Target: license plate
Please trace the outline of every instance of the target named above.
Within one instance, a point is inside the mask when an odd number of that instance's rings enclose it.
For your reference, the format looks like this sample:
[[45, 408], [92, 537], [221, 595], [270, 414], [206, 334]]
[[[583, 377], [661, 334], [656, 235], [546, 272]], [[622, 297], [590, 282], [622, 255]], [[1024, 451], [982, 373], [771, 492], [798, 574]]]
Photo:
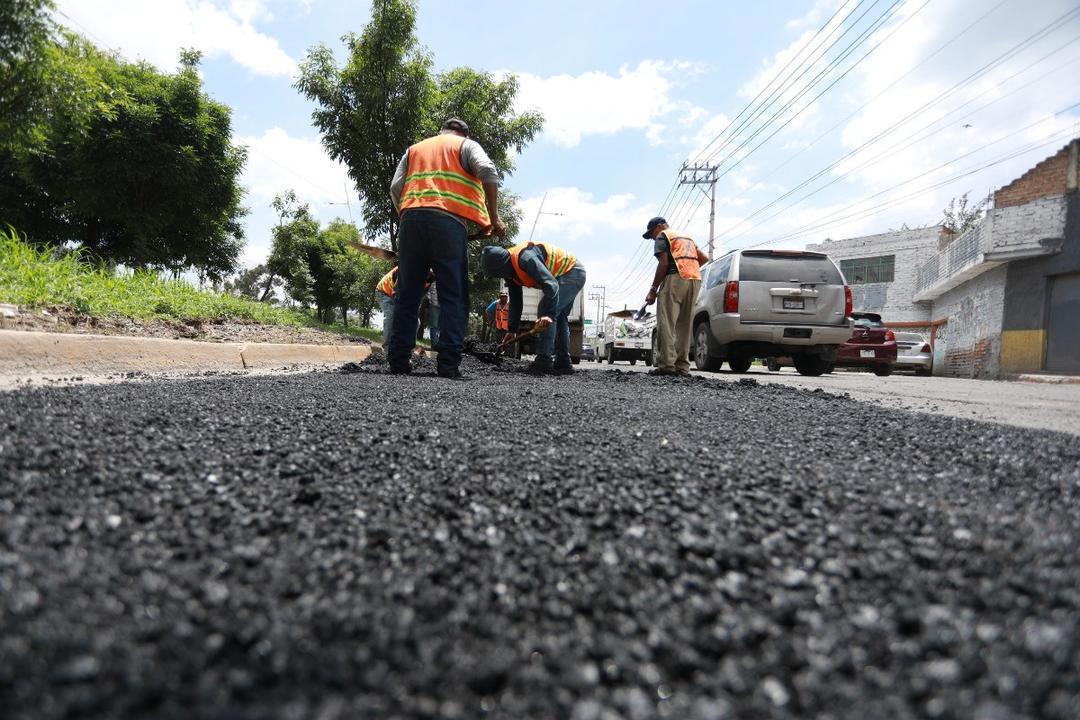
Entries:
[[803, 298], [783, 298], [782, 305], [783, 309], [804, 309], [805, 305], [805, 302]]
[[874, 350], [869, 350], [865, 349], [860, 351], [860, 358], [873, 358], [877, 356]]

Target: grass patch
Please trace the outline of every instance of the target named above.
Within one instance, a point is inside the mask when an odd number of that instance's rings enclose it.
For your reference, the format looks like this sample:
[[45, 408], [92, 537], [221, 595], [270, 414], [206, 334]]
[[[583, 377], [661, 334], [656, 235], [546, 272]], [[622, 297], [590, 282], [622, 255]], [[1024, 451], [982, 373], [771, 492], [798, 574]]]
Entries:
[[277, 307], [245, 298], [197, 289], [186, 281], [165, 279], [150, 271], [118, 272], [90, 263], [78, 251], [56, 257], [51, 250], [30, 245], [11, 229], [0, 231], [0, 301], [30, 308], [58, 305], [73, 308], [84, 314], [101, 317], [116, 315], [135, 318], [183, 321], [208, 321], [239, 320], [268, 325], [305, 326], [373, 339], [381, 339], [381, 332], [371, 328], [345, 327], [339, 323], [328, 325], [317, 322], [312, 314], [301, 310]]

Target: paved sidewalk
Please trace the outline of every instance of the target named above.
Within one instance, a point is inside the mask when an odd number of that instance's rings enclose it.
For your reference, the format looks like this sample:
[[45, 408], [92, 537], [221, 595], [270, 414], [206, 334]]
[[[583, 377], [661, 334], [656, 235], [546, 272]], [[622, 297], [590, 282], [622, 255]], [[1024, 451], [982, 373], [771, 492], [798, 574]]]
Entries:
[[104, 376], [120, 373], [185, 373], [205, 371], [229, 371], [262, 370], [298, 365], [326, 365], [361, 361], [367, 358], [376, 346], [371, 344], [325, 345], [255, 343], [219, 343], [122, 336], [82, 335], [42, 332], [0, 330], [0, 389], [28, 380], [60, 378], [73, 376]]

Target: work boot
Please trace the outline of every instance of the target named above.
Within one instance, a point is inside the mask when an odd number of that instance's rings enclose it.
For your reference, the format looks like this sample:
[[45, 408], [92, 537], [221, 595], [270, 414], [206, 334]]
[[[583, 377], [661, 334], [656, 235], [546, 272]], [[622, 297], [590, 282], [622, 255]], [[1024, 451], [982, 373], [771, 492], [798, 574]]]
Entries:
[[545, 357], [536, 357], [532, 363], [527, 367], [527, 371], [531, 374], [541, 375], [550, 373], [553, 369], [552, 359]]
[[649, 375], [656, 376], [671, 376], [676, 374], [675, 370], [667, 368], [654, 368], [648, 372]]
[[441, 367], [437, 369], [438, 377], [455, 380], [463, 380], [464, 378], [458, 367]]
[[403, 363], [390, 363], [390, 373], [397, 375], [406, 375], [411, 373], [411, 364], [407, 361]]
[[553, 366], [551, 372], [555, 375], [569, 375], [574, 373], [574, 369], [571, 362], [568, 361], [563, 363], [556, 362]]

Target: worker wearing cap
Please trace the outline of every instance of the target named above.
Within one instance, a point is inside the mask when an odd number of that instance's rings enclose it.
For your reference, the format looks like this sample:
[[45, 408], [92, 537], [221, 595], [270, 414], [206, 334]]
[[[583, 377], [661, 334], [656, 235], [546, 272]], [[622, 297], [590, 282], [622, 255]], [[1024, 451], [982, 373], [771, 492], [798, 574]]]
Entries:
[[538, 311], [538, 322], [543, 328], [537, 339], [535, 359], [528, 369], [535, 373], [571, 374], [573, 370], [569, 349], [569, 332], [568, 317], [575, 300], [585, 283], [586, 277], [583, 265], [572, 255], [560, 248], [546, 243], [522, 243], [508, 249], [490, 245], [483, 249], [481, 260], [484, 273], [489, 277], [506, 280], [508, 290], [509, 308], [505, 341], [513, 339], [518, 331], [523, 303], [522, 287], [541, 288], [543, 295]]
[[646, 305], [657, 302], [657, 352], [654, 369], [649, 373], [656, 375], [688, 375], [690, 368], [688, 358], [692, 334], [693, 306], [700, 287], [701, 276], [700, 265], [709, 261], [688, 235], [671, 230], [663, 217], [654, 217], [648, 221], [647, 229], [642, 238], [654, 240], [654, 253], [658, 262], [652, 285], [646, 297]]
[[388, 355], [391, 373], [411, 372], [410, 357], [416, 342], [415, 329], [424, 280], [429, 270], [435, 274], [440, 311], [438, 341], [432, 344], [438, 354], [437, 371], [441, 377], [461, 378], [459, 367], [468, 317], [467, 256], [467, 222], [471, 222], [501, 238], [505, 236], [505, 228], [497, 209], [499, 178], [496, 167], [479, 144], [469, 138], [469, 125], [453, 117], [444, 123], [439, 134], [410, 146], [399, 162], [389, 191], [400, 217], [398, 248], [400, 273], [397, 288], [394, 328], [389, 342]]

